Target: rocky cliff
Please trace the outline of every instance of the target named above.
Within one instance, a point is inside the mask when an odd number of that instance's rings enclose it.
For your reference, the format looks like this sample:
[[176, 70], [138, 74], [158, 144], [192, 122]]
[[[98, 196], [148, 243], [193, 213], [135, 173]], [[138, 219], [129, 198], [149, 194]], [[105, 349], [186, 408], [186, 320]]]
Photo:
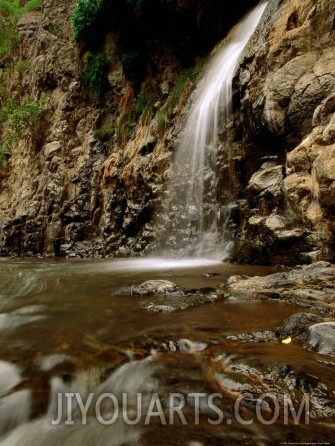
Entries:
[[[171, 171], [171, 164], [187, 109], [187, 103], [206, 56], [242, 13], [256, 2], [237, 2], [241, 7], [222, 10], [221, 2], [160, 1], [173, 6], [170, 25], [178, 22], [178, 30], [169, 37], [156, 25], [154, 35], [147, 31], [148, 25], [141, 28], [141, 36], [145, 35], [145, 64], [141, 81], [136, 86], [126, 75], [121, 53], [119, 36], [107, 27], [102, 44], [108, 61], [108, 84], [103, 99], [92, 98], [83, 81], [82, 73], [89, 54], [85, 45], [73, 43], [69, 16], [74, 7], [74, 1], [66, 5], [60, 0], [44, 0], [40, 10], [23, 15], [18, 24], [20, 39], [19, 48], [1, 62], [1, 70], [7, 69], [6, 89], [17, 100], [48, 98], [37, 126], [15, 144], [1, 176], [0, 205], [1, 254], [6, 255], [108, 256], [137, 255], [152, 251], [157, 247], [157, 214], [168, 220], [161, 206], [164, 190]], [[335, 156], [334, 97], [335, 92], [334, 5], [330, 0], [279, 1], [271, 0], [259, 29], [246, 50], [235, 79], [234, 107], [236, 111], [233, 126], [222, 130], [218, 170], [222, 173], [218, 191], [223, 205], [231, 201], [236, 203], [232, 224], [235, 232], [235, 251], [232, 256], [239, 261], [257, 263], [290, 263], [332, 258], [334, 251], [333, 233]], [[158, 17], [148, 14], [146, 25]], [[26, 61], [25, 69], [18, 69], [19, 61]]]
[[225, 171], [224, 186], [232, 184], [229, 200], [237, 200], [239, 212], [235, 215], [235, 256], [238, 261], [257, 263], [301, 263], [324, 259], [334, 259], [334, 249], [335, 125], [334, 116], [335, 108], [335, 4], [328, 1], [291, 1], [270, 1], [259, 29], [249, 43], [235, 80], [235, 115], [233, 128], [227, 130], [222, 141], [221, 165]]

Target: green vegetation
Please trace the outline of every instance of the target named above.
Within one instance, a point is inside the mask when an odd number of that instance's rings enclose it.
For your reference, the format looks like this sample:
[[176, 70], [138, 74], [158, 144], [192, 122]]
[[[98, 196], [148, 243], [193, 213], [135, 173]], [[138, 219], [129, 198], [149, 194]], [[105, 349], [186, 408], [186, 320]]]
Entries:
[[27, 12], [39, 9], [41, 6], [41, 4], [42, 0], [29, 0], [22, 9], [21, 12], [21, 14], [25, 12]]
[[154, 92], [147, 89], [140, 92], [136, 99], [135, 104], [135, 119], [140, 119], [143, 123], [147, 123], [152, 118], [154, 110], [154, 105], [158, 99]]
[[17, 106], [11, 107], [11, 110], [8, 116], [8, 126], [11, 136], [12, 141], [16, 142], [24, 137], [28, 136], [37, 124], [38, 120], [48, 101], [47, 97], [43, 96], [37, 101], [33, 99], [29, 98], [25, 100]]
[[108, 88], [108, 81], [107, 77], [108, 71], [108, 61], [106, 55], [103, 53], [97, 53], [87, 52], [84, 56], [84, 65], [82, 73], [83, 82], [86, 88], [88, 89], [93, 100], [100, 100]]
[[15, 143], [25, 137], [29, 137], [36, 127], [43, 111], [44, 111], [48, 101], [48, 97], [44, 96], [37, 100], [31, 98], [27, 98], [18, 105], [13, 99], [9, 99], [5, 105], [0, 111], [0, 122], [3, 126], [3, 142], [0, 148], [0, 167], [3, 167]]
[[56, 35], [57, 35], [60, 29], [58, 25], [56, 24], [51, 24], [48, 26], [48, 30], [51, 34]]
[[179, 78], [176, 83], [164, 106], [157, 114], [157, 119], [158, 127], [159, 131], [164, 131], [167, 126], [170, 119], [177, 104], [182, 100], [183, 94], [187, 89], [188, 84], [190, 88], [198, 75], [200, 69], [196, 68], [185, 70]]
[[18, 42], [18, 37], [17, 24], [19, 19], [22, 14], [29, 11], [34, 10], [39, 8], [41, 4], [41, 0], [31, 0], [27, 2], [24, 6], [21, 6], [20, 0], [0, 0], [0, 55], [10, 52], [13, 48]]
[[107, 77], [108, 71], [108, 61], [107, 57], [100, 49], [102, 46], [99, 40], [103, 32], [103, 26], [100, 24], [103, 19], [103, 10], [104, 0], [77, 0], [75, 8], [70, 15], [70, 19], [73, 30], [73, 37], [76, 42], [84, 42], [89, 50], [83, 55], [83, 64], [82, 77], [84, 86], [88, 89], [92, 99], [96, 101], [101, 100], [108, 87], [108, 81]]
[[75, 9], [73, 11], [70, 17], [70, 19], [73, 29], [73, 34], [75, 41], [83, 41], [90, 42], [94, 41], [97, 37], [99, 32], [99, 21], [101, 20], [102, 8], [103, 0], [77, 0]]
[[0, 115], [1, 113], [1, 109], [5, 104], [7, 100], [8, 92], [7, 86], [8, 78], [9, 71], [8, 68], [3, 68], [5, 69], [0, 69]]
[[21, 75], [26, 71], [29, 69], [30, 65], [29, 61], [21, 59], [16, 63], [15, 67], [15, 71], [20, 75]]
[[152, 89], [146, 88], [139, 93], [135, 99], [134, 94], [134, 89], [129, 87], [128, 94], [123, 99], [121, 105], [121, 109], [119, 117], [117, 121], [117, 130], [118, 140], [121, 145], [125, 145], [128, 140], [136, 125], [136, 122], [140, 120], [144, 124], [148, 124], [154, 115], [154, 106], [158, 99], [158, 98]]
[[0, 172], [6, 166], [7, 160], [9, 157], [11, 153], [10, 149], [7, 147], [6, 146], [2, 147], [0, 145]]
[[[45, 97], [37, 101], [29, 98], [20, 103], [8, 98], [8, 80], [12, 69], [14, 69], [20, 77], [25, 71], [29, 69], [29, 62], [21, 59], [11, 68], [8, 65], [0, 69], [0, 127], [1, 135], [0, 158], [0, 170], [4, 167], [14, 145], [19, 140], [30, 135], [34, 129], [45, 106], [46, 102]], [[38, 9], [41, 5], [41, 0], [29, 0], [23, 5], [21, 0], [0, 0], [0, 57], [12, 51], [19, 41], [19, 37], [17, 28], [17, 24], [22, 14], [28, 12]]]

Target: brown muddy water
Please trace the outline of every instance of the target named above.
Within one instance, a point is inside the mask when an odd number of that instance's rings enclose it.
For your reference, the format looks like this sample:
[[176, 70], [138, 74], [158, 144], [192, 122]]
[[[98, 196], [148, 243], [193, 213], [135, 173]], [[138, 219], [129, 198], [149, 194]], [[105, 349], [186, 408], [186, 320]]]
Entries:
[[[140, 259], [92, 261], [0, 260], [0, 445], [12, 446], [21, 445], [87, 446], [94, 445], [185, 445], [189, 446], [222, 445], [331, 444], [335, 435], [334, 424], [335, 374], [332, 359], [308, 351], [295, 342], [284, 344], [278, 339], [239, 342], [234, 335], [273, 330], [286, 318], [300, 310], [281, 301], [265, 302], [218, 301], [170, 313], [150, 313], [141, 307], [142, 300], [131, 295], [131, 287], [149, 279], [167, 279], [186, 289], [218, 286], [233, 274], [264, 275], [273, 272], [272, 268], [223, 264], [205, 260], [179, 261], [156, 259]], [[210, 277], [202, 277], [207, 273], [218, 273]]]

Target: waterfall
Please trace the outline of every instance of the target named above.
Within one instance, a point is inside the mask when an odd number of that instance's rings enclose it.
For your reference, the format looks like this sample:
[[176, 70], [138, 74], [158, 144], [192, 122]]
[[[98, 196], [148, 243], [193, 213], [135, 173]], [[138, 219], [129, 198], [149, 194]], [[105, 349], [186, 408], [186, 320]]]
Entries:
[[169, 251], [178, 252], [184, 256], [203, 257], [223, 260], [227, 258], [232, 247], [232, 242], [229, 238], [229, 223], [232, 204], [228, 204], [223, 210], [219, 203], [217, 153], [219, 142], [219, 131], [225, 127], [232, 119], [232, 82], [242, 52], [256, 28], [267, 4], [262, 2], [246, 16], [236, 28], [228, 42], [217, 53], [209, 65], [201, 82], [195, 93], [195, 99], [191, 107], [175, 158], [171, 185], [169, 192], [171, 202], [169, 203], [170, 232], [166, 245]]

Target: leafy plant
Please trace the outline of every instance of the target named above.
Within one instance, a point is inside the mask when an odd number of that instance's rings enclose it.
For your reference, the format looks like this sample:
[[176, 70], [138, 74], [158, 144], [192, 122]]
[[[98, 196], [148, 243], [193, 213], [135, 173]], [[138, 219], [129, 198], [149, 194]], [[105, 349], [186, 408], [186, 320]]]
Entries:
[[8, 127], [10, 131], [12, 143], [21, 139], [25, 136], [29, 135], [35, 126], [45, 106], [48, 99], [46, 97], [42, 97], [40, 100], [36, 101], [33, 99], [29, 98], [23, 101], [18, 107], [12, 108], [8, 118]]
[[137, 96], [135, 104], [135, 109], [136, 119], [140, 118], [143, 122], [148, 122], [152, 116], [153, 115], [154, 105], [157, 99], [152, 91], [151, 91], [147, 89], [143, 91]]
[[34, 10], [39, 8], [41, 4], [41, 0], [31, 0], [27, 2], [25, 6], [21, 6], [20, 0], [0, 0], [0, 55], [5, 54], [11, 51], [14, 46], [18, 43], [19, 38], [17, 28], [17, 24], [20, 17], [23, 13]]
[[103, 53], [97, 53], [87, 52], [84, 57], [84, 67], [82, 73], [83, 82], [85, 86], [89, 91], [92, 99], [97, 100], [101, 99], [103, 95], [107, 90], [109, 86], [107, 77], [108, 71], [108, 61], [106, 55]]
[[7, 121], [9, 117], [14, 111], [17, 107], [17, 105], [13, 99], [9, 99], [6, 103], [0, 110], [0, 123], [3, 123]]
[[158, 130], [163, 131], [167, 126], [173, 112], [175, 108], [182, 98], [187, 86], [188, 85], [192, 85], [195, 79], [198, 74], [198, 68], [190, 68], [192, 69], [185, 70], [178, 79], [165, 104], [159, 112], [158, 111], [157, 118]]
[[26, 99], [20, 104], [15, 103], [14, 99], [9, 99], [4, 107], [0, 111], [0, 123], [4, 124], [3, 131], [3, 143], [0, 147], [0, 166], [3, 167], [15, 143], [21, 139], [30, 135], [35, 128], [48, 101], [48, 98], [44, 96], [37, 101], [31, 98]]
[[41, 6], [41, 0], [29, 0], [22, 9], [21, 13], [24, 12], [28, 12], [30, 11], [39, 9]]
[[29, 61], [20, 59], [16, 64], [15, 67], [16, 72], [20, 75], [21, 75], [26, 71], [29, 69], [29, 65], [30, 65]]
[[18, 35], [16, 26], [19, 16], [19, 1], [1, 0], [0, 5], [0, 54], [4, 54], [9, 52], [16, 44], [18, 41]]
[[77, 0], [75, 8], [71, 14], [70, 19], [73, 29], [73, 33], [75, 41], [85, 41], [87, 42], [94, 41], [97, 37], [99, 33], [99, 28], [98, 24], [101, 19], [102, 9], [102, 0]]
[[167, 113], [162, 110], [159, 110], [157, 114], [157, 123], [158, 131], [160, 132], [164, 131], [167, 127], [169, 120]]

